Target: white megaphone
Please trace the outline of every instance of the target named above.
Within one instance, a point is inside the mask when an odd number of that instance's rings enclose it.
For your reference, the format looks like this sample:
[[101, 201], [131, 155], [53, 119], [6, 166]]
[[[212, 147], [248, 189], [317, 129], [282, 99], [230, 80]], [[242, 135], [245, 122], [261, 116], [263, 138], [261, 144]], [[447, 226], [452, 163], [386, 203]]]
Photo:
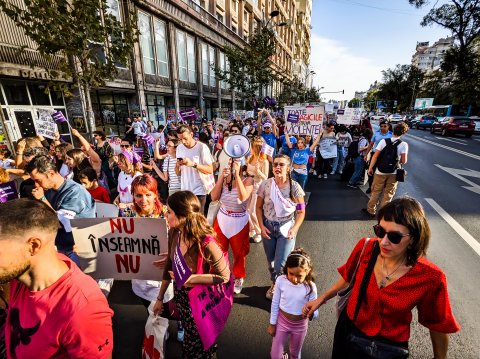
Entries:
[[228, 184], [228, 188], [231, 192], [234, 177], [233, 168], [233, 160], [248, 156], [250, 152], [250, 143], [249, 139], [245, 136], [239, 134], [235, 134], [230, 136], [225, 140], [223, 149], [227, 155], [232, 158], [230, 169], [231, 176], [231, 180]]

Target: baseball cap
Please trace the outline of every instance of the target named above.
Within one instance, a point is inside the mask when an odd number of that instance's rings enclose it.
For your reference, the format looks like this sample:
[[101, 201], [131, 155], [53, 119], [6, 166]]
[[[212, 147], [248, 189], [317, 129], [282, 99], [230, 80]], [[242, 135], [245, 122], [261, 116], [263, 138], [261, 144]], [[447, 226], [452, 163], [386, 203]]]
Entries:
[[263, 126], [263, 128], [271, 128], [272, 127], [271, 123], [265, 123]]

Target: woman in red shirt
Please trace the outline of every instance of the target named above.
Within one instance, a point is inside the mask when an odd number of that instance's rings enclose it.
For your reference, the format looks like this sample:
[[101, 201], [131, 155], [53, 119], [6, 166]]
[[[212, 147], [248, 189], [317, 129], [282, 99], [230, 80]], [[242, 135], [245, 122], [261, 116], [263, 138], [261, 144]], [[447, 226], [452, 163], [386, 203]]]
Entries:
[[418, 309], [418, 321], [430, 330], [434, 356], [438, 359], [446, 358], [448, 347], [448, 333], [458, 332], [460, 328], [454, 317], [450, 306], [445, 275], [443, 271], [425, 258], [430, 236], [430, 229], [423, 209], [419, 202], [409, 197], [395, 199], [378, 211], [378, 224], [373, 228], [378, 238], [373, 238], [365, 244], [365, 237], [359, 241], [345, 264], [337, 268], [342, 278], [316, 300], [307, 303], [304, 309], [304, 316], [310, 316], [321, 305], [337, 295], [338, 291], [348, 286], [359, 263], [348, 303], [340, 315], [336, 325], [332, 357], [344, 359], [380, 358], [407, 358], [413, 307]]

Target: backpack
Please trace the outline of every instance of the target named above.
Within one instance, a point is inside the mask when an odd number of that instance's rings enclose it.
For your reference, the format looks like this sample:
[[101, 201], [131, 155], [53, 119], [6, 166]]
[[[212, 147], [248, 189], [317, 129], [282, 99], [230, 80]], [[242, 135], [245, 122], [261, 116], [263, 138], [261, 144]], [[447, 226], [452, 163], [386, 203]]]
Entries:
[[348, 148], [347, 154], [347, 158], [349, 158], [353, 159], [359, 157], [360, 154], [358, 150], [359, 148], [359, 143], [362, 138], [364, 138], [365, 137], [361, 137], [357, 140], [355, 140], [351, 142]]
[[377, 167], [380, 172], [385, 173], [392, 173], [398, 168], [399, 162], [399, 158], [397, 150], [398, 146], [402, 141], [398, 140], [393, 143], [390, 138], [385, 139], [386, 145], [382, 150], [379, 155], [377, 163]]

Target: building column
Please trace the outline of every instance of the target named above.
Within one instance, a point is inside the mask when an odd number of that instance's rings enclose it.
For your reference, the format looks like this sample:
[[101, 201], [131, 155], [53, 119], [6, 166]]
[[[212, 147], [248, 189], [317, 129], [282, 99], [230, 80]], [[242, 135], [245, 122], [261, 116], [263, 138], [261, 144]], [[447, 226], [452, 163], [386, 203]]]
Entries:
[[180, 110], [179, 91], [178, 63], [176, 41], [176, 36], [175, 32], [176, 32], [175, 26], [172, 22], [168, 22], [168, 34], [170, 45], [169, 49], [170, 67], [171, 67], [172, 85], [173, 93], [175, 108], [177, 116]]
[[[222, 108], [221, 104], [222, 102], [222, 93], [221, 82], [217, 77], [216, 81], [217, 91], [217, 104], [218, 108]], [[219, 49], [216, 49], [215, 54], [215, 63], [217, 67], [220, 67], [220, 53]]]
[[199, 37], [197, 37], [196, 40], [196, 44], [197, 54], [196, 58], [197, 76], [198, 95], [200, 107], [201, 112], [202, 116], [206, 115], [206, 108], [204, 96], [203, 85], [203, 76], [202, 55], [203, 57], [202, 50], [202, 42], [201, 42]]

